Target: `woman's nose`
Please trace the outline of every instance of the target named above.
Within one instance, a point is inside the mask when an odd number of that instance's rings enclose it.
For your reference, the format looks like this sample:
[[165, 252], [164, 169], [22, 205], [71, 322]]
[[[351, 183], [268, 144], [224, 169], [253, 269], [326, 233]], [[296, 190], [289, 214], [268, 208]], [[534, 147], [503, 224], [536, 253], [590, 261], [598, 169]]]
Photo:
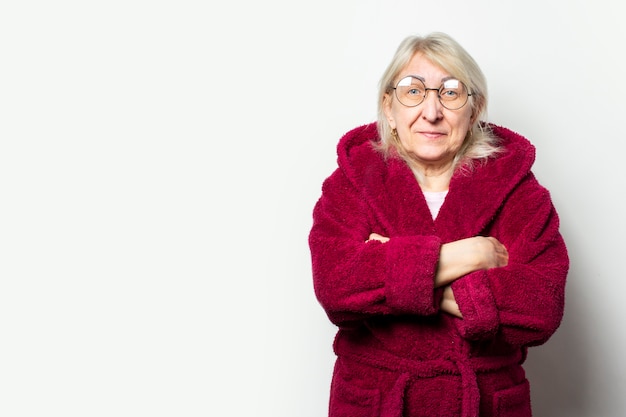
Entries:
[[436, 121], [442, 117], [442, 109], [443, 107], [439, 99], [438, 90], [432, 89], [426, 89], [426, 96], [422, 104], [422, 117], [430, 121]]

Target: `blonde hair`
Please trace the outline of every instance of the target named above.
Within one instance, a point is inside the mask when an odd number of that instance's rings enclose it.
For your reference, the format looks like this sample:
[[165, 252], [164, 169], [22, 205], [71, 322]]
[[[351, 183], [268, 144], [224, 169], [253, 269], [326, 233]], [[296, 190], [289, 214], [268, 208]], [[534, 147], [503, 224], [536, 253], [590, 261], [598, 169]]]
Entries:
[[384, 112], [385, 97], [393, 91], [395, 79], [416, 53], [421, 53], [426, 58], [465, 84], [471, 93], [467, 104], [472, 107], [472, 122], [465, 139], [464, 143], [455, 158], [455, 167], [471, 168], [475, 160], [485, 160], [499, 152], [498, 138], [492, 134], [487, 124], [480, 121], [486, 117], [487, 101], [487, 84], [483, 73], [475, 61], [463, 47], [447, 34], [435, 32], [425, 36], [409, 36], [401, 42], [380, 81], [378, 100], [378, 120], [377, 127], [381, 141], [376, 147], [387, 157], [395, 153], [412, 166], [411, 160], [390, 126]]

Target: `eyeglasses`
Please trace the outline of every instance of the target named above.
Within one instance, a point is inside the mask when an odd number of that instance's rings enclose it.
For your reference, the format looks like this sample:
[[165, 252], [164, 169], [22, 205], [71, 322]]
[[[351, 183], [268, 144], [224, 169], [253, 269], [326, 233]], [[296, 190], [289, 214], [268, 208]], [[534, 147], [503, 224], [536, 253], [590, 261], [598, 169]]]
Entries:
[[467, 88], [460, 80], [454, 79], [449, 79], [443, 82], [439, 88], [427, 88], [422, 80], [413, 76], [408, 76], [401, 79], [394, 88], [396, 97], [401, 104], [408, 107], [416, 107], [424, 101], [427, 95], [428, 91], [436, 91], [440, 102], [442, 106], [450, 110], [456, 110], [461, 108], [467, 103], [468, 99], [472, 94], [468, 92]]

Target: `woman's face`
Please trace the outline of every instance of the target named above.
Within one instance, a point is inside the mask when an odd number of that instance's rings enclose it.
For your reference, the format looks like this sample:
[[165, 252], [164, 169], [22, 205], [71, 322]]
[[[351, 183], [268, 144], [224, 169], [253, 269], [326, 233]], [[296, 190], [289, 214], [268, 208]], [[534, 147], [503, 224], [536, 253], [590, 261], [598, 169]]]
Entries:
[[[396, 129], [402, 146], [420, 167], [426, 170], [448, 170], [452, 165], [453, 160], [463, 143], [471, 123], [472, 111], [469, 100], [462, 108], [455, 110], [450, 110], [442, 106], [436, 91], [429, 91], [423, 102], [415, 107], [406, 107], [397, 100], [393, 91], [385, 96], [384, 111], [391, 128]], [[423, 79], [426, 87], [438, 89], [446, 79], [452, 75], [435, 65], [418, 52], [400, 73], [398, 78], [394, 80], [394, 85], [401, 79], [409, 75], [417, 76]]]

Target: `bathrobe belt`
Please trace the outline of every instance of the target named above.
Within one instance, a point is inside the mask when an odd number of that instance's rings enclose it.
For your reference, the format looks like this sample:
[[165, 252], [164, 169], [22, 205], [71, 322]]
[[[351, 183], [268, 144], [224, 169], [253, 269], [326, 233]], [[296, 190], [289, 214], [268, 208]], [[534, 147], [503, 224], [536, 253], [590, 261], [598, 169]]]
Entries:
[[479, 417], [480, 394], [477, 381], [477, 373], [490, 372], [518, 364], [522, 361], [522, 354], [503, 357], [486, 357], [455, 359], [443, 359], [423, 361], [404, 358], [395, 355], [387, 351], [371, 348], [366, 346], [350, 344], [346, 347], [339, 338], [335, 344], [335, 353], [339, 356], [378, 368], [395, 372], [400, 375], [392, 387], [382, 400], [382, 410], [381, 417], [402, 417], [403, 415], [405, 393], [412, 382], [422, 378], [430, 378], [445, 375], [460, 375], [462, 387], [462, 410], [461, 417]]

